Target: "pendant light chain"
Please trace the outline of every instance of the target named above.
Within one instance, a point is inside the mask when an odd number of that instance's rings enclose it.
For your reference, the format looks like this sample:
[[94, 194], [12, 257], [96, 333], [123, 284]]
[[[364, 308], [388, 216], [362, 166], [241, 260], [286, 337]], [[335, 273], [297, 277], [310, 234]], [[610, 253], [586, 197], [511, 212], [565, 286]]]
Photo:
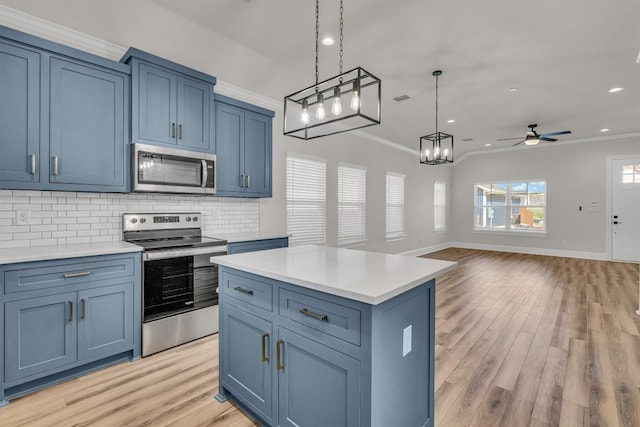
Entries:
[[315, 36], [315, 82], [318, 86], [319, 78], [319, 0], [316, 0], [315, 19], [316, 17]]
[[339, 65], [339, 74], [342, 74], [343, 70], [343, 16], [343, 0], [340, 0], [340, 43], [339, 58], [340, 56]]

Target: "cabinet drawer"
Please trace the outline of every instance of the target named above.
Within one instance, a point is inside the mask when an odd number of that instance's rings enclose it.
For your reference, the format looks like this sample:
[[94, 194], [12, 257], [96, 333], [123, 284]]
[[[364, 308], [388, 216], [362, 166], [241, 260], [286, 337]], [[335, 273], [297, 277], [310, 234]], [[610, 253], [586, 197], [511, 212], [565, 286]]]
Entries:
[[69, 263], [66, 259], [64, 264], [52, 265], [48, 262], [46, 266], [35, 267], [33, 263], [18, 264], [3, 270], [5, 293], [11, 293], [36, 290], [96, 281], [132, 276], [134, 272], [134, 258], [129, 257], [85, 262]]
[[273, 311], [273, 289], [271, 284], [259, 281], [245, 276], [232, 273], [224, 272], [222, 275], [222, 282], [219, 286], [222, 293], [268, 311]]
[[360, 345], [361, 339], [360, 335], [361, 329], [361, 311], [344, 305], [280, 288], [279, 299], [279, 315], [324, 333], [356, 345]]

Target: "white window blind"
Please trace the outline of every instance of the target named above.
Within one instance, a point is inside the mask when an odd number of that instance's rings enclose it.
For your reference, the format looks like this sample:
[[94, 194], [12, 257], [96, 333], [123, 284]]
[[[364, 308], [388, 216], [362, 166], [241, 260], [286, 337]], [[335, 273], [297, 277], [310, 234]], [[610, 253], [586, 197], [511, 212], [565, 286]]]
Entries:
[[392, 172], [387, 172], [386, 177], [386, 241], [406, 238], [405, 230], [404, 213], [404, 189], [405, 175]]
[[309, 157], [293, 153], [287, 153], [287, 232], [292, 235], [289, 240], [290, 245], [309, 244], [326, 244], [326, 160]]
[[446, 183], [440, 181], [436, 181], [434, 185], [434, 232], [441, 232], [446, 230]]
[[355, 165], [351, 165], [340, 163], [338, 167], [338, 244], [343, 245], [354, 244], [366, 242], [366, 167]]

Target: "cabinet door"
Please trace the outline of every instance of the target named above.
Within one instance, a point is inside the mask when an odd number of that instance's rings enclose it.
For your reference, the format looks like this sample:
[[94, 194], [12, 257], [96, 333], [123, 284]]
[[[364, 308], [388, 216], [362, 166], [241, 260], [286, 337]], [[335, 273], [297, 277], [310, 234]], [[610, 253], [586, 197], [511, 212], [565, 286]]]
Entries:
[[244, 172], [248, 177], [248, 185], [245, 190], [246, 196], [271, 196], [271, 176], [272, 154], [272, 118], [250, 112], [245, 112], [245, 118], [244, 161]]
[[81, 360], [114, 354], [129, 349], [133, 346], [133, 283], [126, 283], [115, 285], [78, 292], [78, 305], [77, 309], [78, 327], [78, 359]]
[[178, 77], [178, 120], [177, 141], [179, 145], [197, 149], [200, 151], [211, 152], [210, 122], [210, 98], [213, 92], [213, 87], [205, 83], [183, 77]]
[[360, 362], [338, 351], [283, 328], [279, 328], [279, 338], [281, 353], [281, 362], [284, 366], [278, 373], [278, 397], [279, 401], [278, 416], [280, 426], [331, 427], [347, 427], [360, 425]]
[[175, 144], [177, 133], [177, 93], [178, 79], [177, 75], [143, 63], [139, 63], [139, 84], [138, 103], [138, 111], [133, 113], [133, 117], [138, 117], [138, 135], [134, 135], [139, 142]]
[[221, 382], [224, 387], [233, 393], [234, 397], [241, 401], [248, 406], [266, 421], [271, 424], [272, 414], [272, 396], [273, 355], [271, 352], [273, 332], [271, 323], [256, 316], [239, 309], [227, 303], [223, 303], [221, 307], [221, 340], [220, 344], [221, 364]]
[[40, 181], [40, 111], [40, 53], [5, 43], [0, 43], [0, 181], [23, 182], [32, 182], [36, 183]]
[[245, 137], [244, 116], [244, 111], [240, 109], [224, 104], [216, 104], [216, 145], [217, 167], [217, 195], [242, 195], [243, 189], [241, 179], [242, 170], [244, 166], [241, 162], [242, 156], [241, 147]]
[[74, 311], [76, 302], [76, 292], [62, 294], [5, 303], [5, 382], [9, 382], [49, 371], [76, 362], [76, 319]]
[[55, 183], [76, 184], [83, 184], [95, 186], [121, 186], [124, 191], [125, 109], [124, 105], [126, 84], [124, 75], [52, 57], [51, 62], [50, 139], [50, 181]]

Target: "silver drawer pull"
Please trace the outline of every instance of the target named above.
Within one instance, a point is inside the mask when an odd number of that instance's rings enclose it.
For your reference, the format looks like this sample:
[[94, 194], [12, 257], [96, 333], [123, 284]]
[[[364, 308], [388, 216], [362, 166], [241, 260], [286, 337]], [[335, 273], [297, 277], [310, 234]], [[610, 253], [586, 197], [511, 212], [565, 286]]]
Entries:
[[304, 308], [299, 311], [299, 312], [304, 315], [315, 319], [321, 321], [328, 321], [328, 317], [327, 315], [314, 313], [310, 311], [305, 308]]
[[67, 278], [72, 278], [76, 277], [87, 276], [91, 274], [91, 272], [89, 271], [83, 271], [85, 272], [68, 273], [64, 273], [63, 277], [66, 279]]
[[36, 154], [32, 154], [30, 155], [31, 159], [31, 174], [34, 175], [36, 174]]
[[233, 289], [235, 290], [242, 293], [249, 295], [253, 295], [253, 290], [245, 289], [239, 286], [238, 286]]

